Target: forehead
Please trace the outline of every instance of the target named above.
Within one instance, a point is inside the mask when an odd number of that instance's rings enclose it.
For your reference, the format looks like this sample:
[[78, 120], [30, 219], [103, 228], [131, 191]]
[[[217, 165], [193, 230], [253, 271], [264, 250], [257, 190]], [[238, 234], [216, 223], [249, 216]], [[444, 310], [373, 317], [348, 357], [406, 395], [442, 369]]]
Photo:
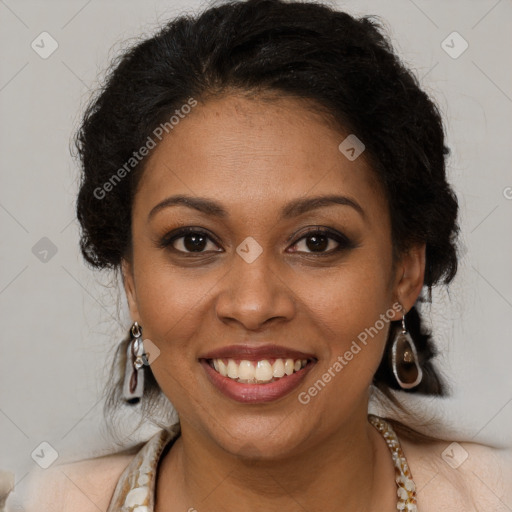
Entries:
[[340, 193], [359, 197], [360, 201], [374, 208], [383, 207], [385, 199], [373, 172], [363, 154], [351, 162], [338, 147], [349, 134], [337, 130], [314, 108], [292, 98], [279, 98], [271, 101], [233, 96], [227, 96], [198, 104], [190, 113], [183, 117], [152, 151], [148, 158], [136, 195], [135, 206], [138, 213], [149, 212], [154, 205], [171, 195], [180, 194], [212, 197], [237, 209], [272, 211], [288, 200], [303, 196]]

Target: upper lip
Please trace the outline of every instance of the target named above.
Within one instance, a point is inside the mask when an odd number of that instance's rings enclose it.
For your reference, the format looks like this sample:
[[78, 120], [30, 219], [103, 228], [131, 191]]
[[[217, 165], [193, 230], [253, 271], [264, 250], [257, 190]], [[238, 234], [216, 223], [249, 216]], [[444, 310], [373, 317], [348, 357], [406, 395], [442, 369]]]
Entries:
[[284, 347], [270, 344], [253, 346], [247, 345], [231, 345], [222, 347], [209, 352], [201, 356], [200, 359], [215, 359], [226, 358], [252, 360], [258, 360], [274, 358], [293, 359], [315, 359], [314, 355], [291, 349]]

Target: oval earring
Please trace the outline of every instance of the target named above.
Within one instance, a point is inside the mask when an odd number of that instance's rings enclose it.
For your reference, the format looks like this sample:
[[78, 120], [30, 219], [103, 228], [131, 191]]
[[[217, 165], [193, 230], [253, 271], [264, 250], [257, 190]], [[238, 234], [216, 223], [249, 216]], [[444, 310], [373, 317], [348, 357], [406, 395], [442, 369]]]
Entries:
[[131, 339], [127, 345], [126, 362], [123, 389], [123, 397], [126, 402], [130, 404], [137, 404], [143, 395], [144, 383], [144, 349], [142, 339], [142, 327], [135, 321], [130, 330]]
[[403, 314], [402, 319], [402, 326], [401, 330], [397, 332], [394, 338], [391, 349], [392, 369], [395, 378], [402, 389], [410, 389], [415, 387], [422, 381], [423, 373], [419, 363], [419, 359], [415, 344], [410, 334], [407, 330], [405, 323], [405, 311], [402, 307]]

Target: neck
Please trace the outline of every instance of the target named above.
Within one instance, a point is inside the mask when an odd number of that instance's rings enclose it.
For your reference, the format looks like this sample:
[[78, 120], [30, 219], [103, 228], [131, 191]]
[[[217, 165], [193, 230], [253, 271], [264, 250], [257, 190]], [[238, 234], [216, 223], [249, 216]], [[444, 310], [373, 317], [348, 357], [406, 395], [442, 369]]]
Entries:
[[327, 512], [339, 511], [342, 505], [344, 512], [379, 510], [396, 510], [396, 487], [394, 481], [394, 470], [389, 450], [383, 438], [369, 422], [365, 413], [354, 419], [327, 437], [323, 437], [321, 443], [305, 450], [298, 449], [296, 453], [279, 459], [241, 458], [224, 450], [186, 423], [182, 423], [182, 434], [160, 464], [155, 511], [169, 510], [169, 504], [180, 504], [175, 510], [208, 510], [214, 512], [222, 510], [236, 510], [246, 512], [265, 510], [271, 512], [285, 510], [289, 511], [320, 510]]

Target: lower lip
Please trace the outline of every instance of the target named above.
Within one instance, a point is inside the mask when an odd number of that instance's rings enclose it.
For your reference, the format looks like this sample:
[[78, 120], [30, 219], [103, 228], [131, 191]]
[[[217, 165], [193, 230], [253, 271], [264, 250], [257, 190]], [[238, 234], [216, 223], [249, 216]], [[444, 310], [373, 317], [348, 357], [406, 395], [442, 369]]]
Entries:
[[208, 364], [207, 360], [199, 360], [204, 369], [211, 383], [226, 396], [236, 401], [244, 403], [262, 403], [274, 401], [287, 395], [301, 383], [315, 363], [310, 361], [305, 367], [291, 375], [283, 377], [273, 382], [262, 384], [252, 384], [240, 383], [228, 377], [224, 377]]

